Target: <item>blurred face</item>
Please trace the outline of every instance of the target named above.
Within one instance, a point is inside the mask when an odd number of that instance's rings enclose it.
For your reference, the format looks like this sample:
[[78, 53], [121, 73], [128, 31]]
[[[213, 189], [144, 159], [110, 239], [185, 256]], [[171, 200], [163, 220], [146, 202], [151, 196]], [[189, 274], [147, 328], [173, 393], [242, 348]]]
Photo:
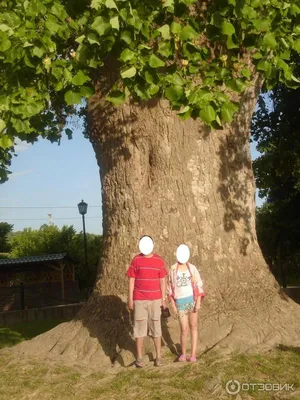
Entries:
[[153, 240], [148, 236], [145, 236], [141, 238], [139, 242], [139, 248], [140, 252], [144, 255], [148, 255], [152, 253], [154, 246]]
[[177, 261], [181, 264], [185, 264], [189, 260], [190, 256], [190, 252], [189, 248], [185, 244], [181, 244], [177, 249], [176, 254]]

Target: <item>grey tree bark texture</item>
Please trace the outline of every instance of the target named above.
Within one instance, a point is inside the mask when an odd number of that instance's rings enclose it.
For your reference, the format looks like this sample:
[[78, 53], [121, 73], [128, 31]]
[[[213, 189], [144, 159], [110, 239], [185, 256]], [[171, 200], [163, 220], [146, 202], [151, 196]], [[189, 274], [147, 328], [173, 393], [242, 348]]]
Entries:
[[[206, 296], [201, 306], [199, 321], [199, 353], [214, 349], [223, 353], [267, 350], [279, 344], [290, 346], [300, 346], [300, 307], [283, 294], [264, 260], [257, 241], [255, 226], [255, 191], [249, 144], [250, 124], [260, 85], [259, 80], [240, 100], [241, 108], [233, 123], [222, 130], [210, 131], [200, 120], [181, 121], [165, 100], [156, 100], [140, 104], [128, 102], [116, 108], [106, 102], [104, 96], [108, 89], [107, 81], [99, 81], [96, 95], [89, 102], [90, 140], [95, 151], [100, 171], [102, 188], [104, 247], [94, 293], [73, 322], [62, 324], [43, 335], [16, 347], [17, 354], [33, 354], [67, 363], [81, 362], [91, 365], [109, 365], [113, 362], [128, 366], [134, 359], [134, 341], [132, 335], [131, 316], [126, 307], [128, 282], [125, 273], [133, 256], [138, 252], [138, 240], [142, 234], [152, 235], [155, 243], [155, 252], [161, 255], [169, 266], [176, 261], [175, 252], [178, 245], [185, 242], [191, 249], [191, 262], [198, 267], [204, 281]], [[163, 324], [163, 342], [175, 355], [179, 340], [179, 323], [173, 318]], [[151, 340], [145, 342], [145, 352], [149, 354], [152, 350]]]

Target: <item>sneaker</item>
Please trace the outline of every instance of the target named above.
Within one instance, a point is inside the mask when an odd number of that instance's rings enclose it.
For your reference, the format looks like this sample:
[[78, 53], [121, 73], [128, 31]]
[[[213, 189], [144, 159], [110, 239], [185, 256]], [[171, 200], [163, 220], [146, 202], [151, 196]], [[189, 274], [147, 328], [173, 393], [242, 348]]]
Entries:
[[188, 361], [191, 362], [196, 362], [197, 360], [197, 358], [193, 356], [189, 357]]
[[156, 358], [154, 364], [154, 366], [159, 367], [163, 365], [162, 360], [158, 358]]

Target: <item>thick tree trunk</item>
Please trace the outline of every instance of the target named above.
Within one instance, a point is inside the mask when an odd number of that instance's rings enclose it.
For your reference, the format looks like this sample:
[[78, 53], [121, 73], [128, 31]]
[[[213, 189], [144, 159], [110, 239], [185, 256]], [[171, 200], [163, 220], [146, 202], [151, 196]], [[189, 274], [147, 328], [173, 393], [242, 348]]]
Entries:
[[[257, 242], [255, 227], [254, 183], [249, 146], [250, 123], [256, 100], [258, 87], [250, 89], [242, 100], [241, 109], [234, 123], [223, 130], [211, 132], [198, 120], [181, 121], [165, 101], [154, 101], [138, 105], [128, 103], [115, 109], [104, 100], [102, 90], [107, 90], [100, 85], [99, 94], [88, 104], [92, 127], [90, 139], [96, 152], [102, 183], [104, 250], [93, 295], [75, 321], [60, 326], [32, 342], [34, 349], [50, 357], [56, 357], [73, 362], [77, 360], [93, 363], [109, 363], [115, 359], [126, 366], [133, 358], [134, 342], [131, 335], [130, 316], [126, 307], [128, 282], [125, 273], [133, 256], [137, 253], [139, 237], [144, 234], [152, 235], [155, 243], [155, 251], [163, 257], [169, 266], [175, 261], [175, 250], [179, 244], [186, 243], [191, 249], [191, 260], [199, 269], [203, 278], [207, 295], [202, 304], [199, 321], [200, 334], [199, 349], [205, 351], [212, 348], [230, 352], [268, 349], [277, 344], [300, 346], [300, 307], [282, 293], [263, 258]], [[178, 322], [171, 319], [164, 326], [164, 341], [171, 350], [179, 341]], [[30, 346], [24, 345], [18, 348], [26, 352]], [[152, 348], [148, 342], [146, 352]]]

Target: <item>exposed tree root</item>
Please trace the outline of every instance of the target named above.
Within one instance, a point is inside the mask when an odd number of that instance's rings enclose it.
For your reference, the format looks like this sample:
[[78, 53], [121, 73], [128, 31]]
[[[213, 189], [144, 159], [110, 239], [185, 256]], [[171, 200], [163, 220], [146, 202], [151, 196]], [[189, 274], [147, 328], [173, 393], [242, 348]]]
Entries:
[[[105, 306], [98, 315], [88, 317], [87, 309], [91, 305], [87, 304], [74, 321], [61, 324], [49, 331], [29, 341], [24, 342], [11, 349], [11, 356], [21, 358], [32, 356], [46, 361], [51, 360], [67, 365], [81, 364], [94, 368], [109, 367], [113, 365], [128, 366], [132, 364], [135, 358], [135, 346], [130, 323], [130, 317], [124, 303], [120, 311], [110, 319], [103, 313]], [[213, 350], [223, 355], [233, 353], [265, 352], [279, 345], [283, 346], [300, 348], [300, 307], [287, 297], [283, 299], [278, 296], [267, 310], [263, 304], [259, 313], [254, 313], [249, 307], [236, 311], [230, 311], [226, 313], [209, 315], [204, 304], [199, 319], [199, 355]], [[174, 359], [180, 351], [179, 342], [179, 327], [176, 319], [172, 317], [162, 321], [164, 350], [174, 353]], [[152, 360], [154, 356], [154, 347], [151, 338], [146, 338], [144, 352]], [[119, 307], [121, 300], [115, 296], [111, 296], [109, 301], [117, 301]]]

